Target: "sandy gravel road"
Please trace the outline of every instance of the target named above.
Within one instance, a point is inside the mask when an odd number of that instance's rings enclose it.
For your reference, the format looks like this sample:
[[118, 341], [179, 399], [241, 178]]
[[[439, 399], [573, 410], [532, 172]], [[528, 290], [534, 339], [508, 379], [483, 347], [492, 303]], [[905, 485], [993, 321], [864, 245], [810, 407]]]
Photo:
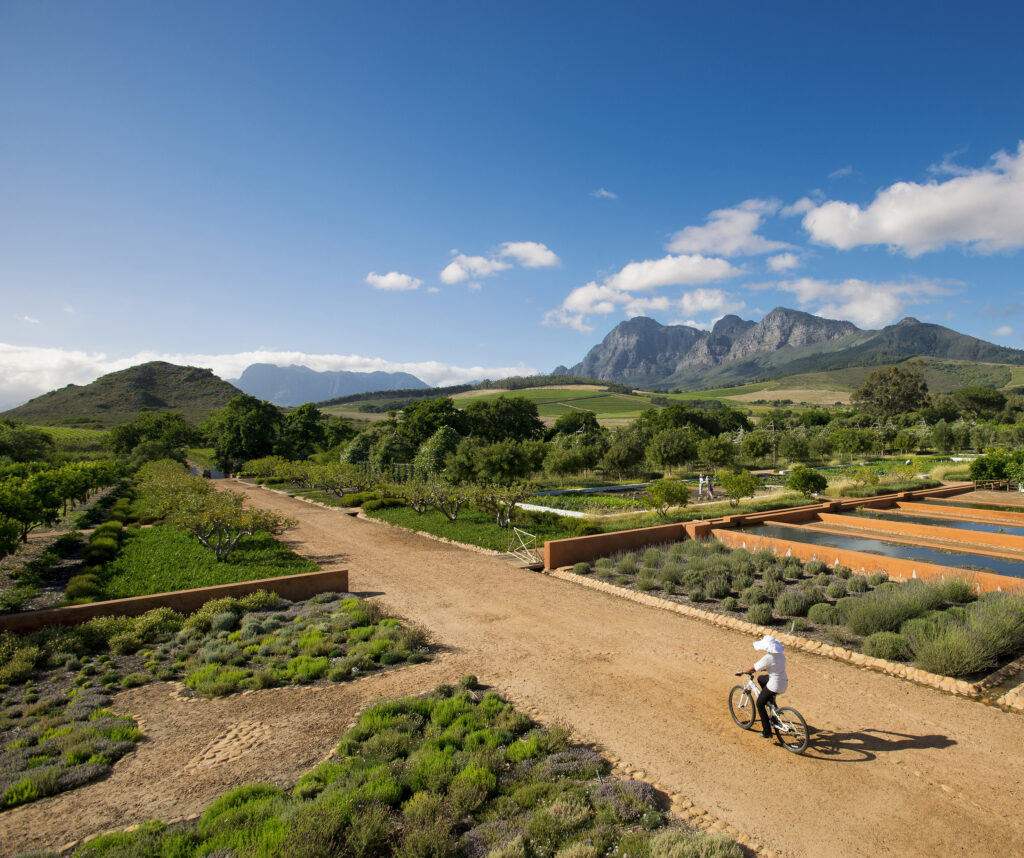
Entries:
[[[547, 721], [561, 720], [655, 782], [683, 794], [767, 847], [787, 856], [984, 856], [1024, 854], [1024, 718], [830, 660], [792, 653], [788, 702], [801, 710], [816, 733], [811, 751], [799, 758], [732, 725], [725, 700], [735, 671], [751, 664], [752, 638], [509, 566], [500, 560], [246, 485], [230, 485], [246, 492], [253, 504], [284, 512], [301, 523], [284, 537], [301, 554], [350, 569], [350, 588], [378, 600], [388, 611], [426, 627], [444, 651], [433, 664], [408, 667], [328, 690], [293, 689], [190, 704], [172, 700], [163, 684], [119, 694], [116, 707], [142, 716], [153, 742], [117, 765], [109, 780], [0, 815], [0, 849], [25, 838], [34, 847], [53, 838], [35, 836], [39, 826], [59, 828], [64, 842], [89, 829], [78, 817], [92, 815], [92, 831], [157, 816], [196, 812], [224, 787], [258, 777], [288, 782], [325, 755], [354, 713], [374, 697], [416, 692], [471, 671]], [[232, 730], [260, 743], [240, 756], [218, 752]], [[206, 773], [194, 762], [205, 754], [214, 761]]]

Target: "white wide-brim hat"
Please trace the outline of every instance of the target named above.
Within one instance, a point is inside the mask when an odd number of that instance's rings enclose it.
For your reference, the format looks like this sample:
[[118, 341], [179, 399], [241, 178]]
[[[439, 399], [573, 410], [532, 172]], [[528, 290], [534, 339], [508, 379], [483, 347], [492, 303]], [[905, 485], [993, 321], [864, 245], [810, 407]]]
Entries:
[[770, 635], [765, 635], [763, 638], [753, 643], [755, 649], [775, 654], [783, 652], [784, 647], [777, 639]]

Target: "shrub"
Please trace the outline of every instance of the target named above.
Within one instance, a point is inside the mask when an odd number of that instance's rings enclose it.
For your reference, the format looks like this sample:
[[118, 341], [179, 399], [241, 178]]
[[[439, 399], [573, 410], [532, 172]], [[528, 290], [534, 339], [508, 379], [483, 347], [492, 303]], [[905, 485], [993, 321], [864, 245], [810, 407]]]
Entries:
[[804, 592], [799, 590], [783, 591], [775, 600], [774, 605], [775, 613], [784, 616], [797, 617], [801, 617], [806, 615], [811, 604]]
[[649, 858], [743, 858], [745, 852], [736, 842], [724, 836], [712, 836], [700, 834], [691, 835], [679, 832], [664, 832], [651, 838], [648, 847]]
[[735, 611], [737, 608], [737, 600], [733, 597], [730, 596], [723, 599], [721, 603], [721, 608], [726, 611]]
[[837, 625], [841, 620], [839, 610], [834, 606], [827, 603], [821, 603], [810, 606], [807, 616], [811, 622], [821, 625]]
[[767, 625], [772, 622], [773, 616], [772, 606], [763, 603], [752, 605], [748, 610], [746, 614], [746, 620], [751, 623], [758, 625]]
[[753, 606], [766, 603], [770, 600], [762, 587], [756, 585], [748, 587], [741, 592], [739, 600], [748, 606]]
[[705, 592], [703, 588], [699, 586], [690, 589], [688, 593], [688, 597], [691, 601], [697, 603], [705, 601]]
[[893, 632], [876, 632], [865, 639], [863, 645], [864, 654], [870, 657], [886, 659], [892, 661], [906, 661], [913, 655], [906, 639], [901, 634]]
[[711, 577], [707, 582], [705, 588], [707, 596], [714, 599], [721, 599], [731, 595], [732, 589], [730, 581], [727, 576], [722, 575]]
[[853, 571], [848, 567], [838, 563], [833, 570], [833, 574], [843, 579], [849, 579]]
[[940, 591], [944, 600], [951, 603], [958, 604], [963, 604], [977, 600], [977, 595], [975, 589], [968, 580], [960, 578], [954, 578], [944, 581], [940, 586]]
[[733, 577], [732, 582], [733, 588], [741, 592], [753, 585], [754, 578], [748, 572], [740, 572]]
[[635, 575], [638, 569], [638, 565], [635, 556], [631, 552], [621, 557], [615, 565], [615, 572], [622, 575]]
[[813, 560], [803, 564], [803, 571], [808, 577], [813, 577], [827, 571], [827, 565], [821, 561]]
[[842, 579], [838, 579], [831, 582], [826, 589], [827, 596], [831, 599], [838, 599], [847, 595], [847, 587]]
[[943, 601], [939, 587], [922, 583], [909, 583], [901, 587], [876, 591], [857, 598], [848, 597], [839, 601], [838, 606], [845, 623], [854, 634], [867, 636], [879, 631], [897, 631], [906, 620], [918, 616], [941, 605]]
[[643, 557], [644, 565], [653, 568], [660, 566], [663, 560], [662, 553], [658, 548], [651, 548], [646, 550]]
[[872, 587], [876, 587], [881, 584], [887, 582], [889, 579], [887, 573], [884, 572], [872, 573], [868, 578], [868, 582]]
[[585, 562], [581, 562], [574, 565], [572, 571], [578, 575], [588, 575], [591, 571], [591, 567], [589, 563]]
[[98, 575], [90, 573], [86, 573], [71, 577], [65, 588], [65, 596], [67, 600], [92, 599], [100, 595], [102, 591], [102, 585]]
[[865, 593], [869, 588], [868, 581], [864, 576], [858, 575], [851, 575], [847, 581], [847, 588], [849, 592], [858, 593]]

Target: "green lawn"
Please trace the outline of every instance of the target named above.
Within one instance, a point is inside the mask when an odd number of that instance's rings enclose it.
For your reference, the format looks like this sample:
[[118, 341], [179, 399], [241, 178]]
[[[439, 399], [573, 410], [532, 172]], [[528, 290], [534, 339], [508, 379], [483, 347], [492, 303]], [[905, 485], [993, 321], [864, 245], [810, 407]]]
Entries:
[[159, 525], [128, 534], [116, 559], [107, 565], [101, 577], [105, 599], [113, 599], [318, 571], [319, 567], [313, 562], [300, 557], [267, 533], [244, 538], [225, 561], [217, 562], [212, 552], [199, 544], [195, 537], [169, 526]]

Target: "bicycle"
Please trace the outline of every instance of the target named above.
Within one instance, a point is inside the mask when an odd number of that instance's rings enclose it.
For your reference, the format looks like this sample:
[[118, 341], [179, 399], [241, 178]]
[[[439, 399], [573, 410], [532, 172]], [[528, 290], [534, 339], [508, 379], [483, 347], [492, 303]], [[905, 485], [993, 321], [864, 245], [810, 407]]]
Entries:
[[[773, 702], [767, 706], [770, 725], [782, 746], [794, 754], [802, 754], [808, 746], [809, 734], [805, 720], [798, 711], [790, 707], [777, 707]], [[748, 675], [746, 685], [735, 685], [729, 692], [729, 707], [731, 716], [736, 724], [746, 730], [750, 729], [757, 717], [756, 702], [761, 690], [754, 681], [752, 676]], [[737, 676], [744, 675], [737, 672]]]

